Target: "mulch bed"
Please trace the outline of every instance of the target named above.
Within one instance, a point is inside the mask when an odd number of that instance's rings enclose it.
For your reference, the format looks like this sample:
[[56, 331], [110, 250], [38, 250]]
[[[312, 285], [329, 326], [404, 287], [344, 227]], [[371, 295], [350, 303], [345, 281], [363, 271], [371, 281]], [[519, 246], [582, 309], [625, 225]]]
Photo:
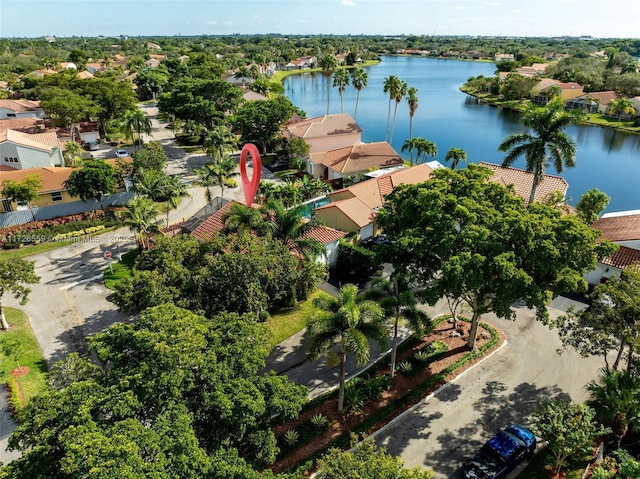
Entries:
[[[275, 473], [285, 471], [301, 463], [318, 452], [326, 448], [334, 440], [346, 434], [360, 424], [370, 415], [411, 391], [415, 386], [423, 383], [431, 377], [447, 368], [469, 351], [466, 345], [470, 323], [466, 322], [459, 322], [458, 330], [463, 332], [461, 336], [451, 335], [454, 330], [453, 325], [447, 321], [442, 321], [435, 329], [406, 351], [398, 354], [397, 364], [409, 358], [426, 345], [434, 341], [439, 341], [447, 344], [449, 350], [438, 359], [420, 371], [407, 375], [397, 371], [389, 390], [384, 392], [380, 399], [368, 401], [362, 408], [362, 412], [341, 414], [337, 410], [338, 396], [332, 397], [312, 408], [303, 411], [298, 418], [274, 427], [275, 436], [280, 436], [317, 414], [323, 414], [328, 420], [328, 429], [314, 437], [312, 441], [303, 445], [288, 455], [277, 460], [270, 468]], [[368, 435], [379, 429], [442, 385], [482, 359], [478, 357], [453, 372], [445, 379], [427, 390], [419, 397], [405, 403], [402, 409], [397, 410], [377, 423], [366, 431]], [[490, 340], [491, 335], [480, 326], [475, 347], [480, 348]], [[496, 345], [484, 355], [497, 348], [506, 340], [504, 333], [497, 331], [500, 337]], [[389, 375], [389, 367], [377, 371], [376, 375]]]
[[22, 366], [18, 368], [15, 368], [10, 372], [11, 376], [15, 378], [23, 376], [29, 373], [30, 369], [28, 366]]

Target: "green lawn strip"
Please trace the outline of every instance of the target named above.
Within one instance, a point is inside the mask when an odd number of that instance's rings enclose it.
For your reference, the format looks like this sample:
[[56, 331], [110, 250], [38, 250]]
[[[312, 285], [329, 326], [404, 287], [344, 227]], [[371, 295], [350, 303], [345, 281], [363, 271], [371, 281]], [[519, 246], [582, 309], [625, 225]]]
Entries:
[[266, 323], [272, 334], [270, 342], [272, 348], [281, 342], [305, 328], [308, 320], [311, 315], [320, 311], [313, 304], [313, 300], [317, 297], [330, 295], [320, 290], [316, 290], [308, 299], [297, 304], [289, 310], [273, 313]]
[[[293, 466], [288, 470], [294, 470], [302, 465], [303, 469], [299, 472], [303, 472], [310, 462], [313, 463], [331, 448], [336, 447], [343, 449], [349, 447], [351, 434], [372, 433], [375, 426], [382, 422], [388, 422], [399, 414], [418, 402], [432, 391], [445, 382], [447, 377], [470, 362], [481, 357], [498, 343], [500, 336], [496, 330], [487, 324], [481, 323], [482, 327], [491, 333], [491, 339], [477, 351], [469, 351], [449, 366], [414, 388], [403, 396], [397, 399], [367, 418], [351, 430], [346, 432], [312, 455], [302, 460], [300, 464]], [[336, 395], [338, 391], [334, 391], [312, 401], [302, 409], [307, 410], [311, 404], [315, 405]], [[378, 361], [379, 369], [386, 366], [386, 362]], [[368, 369], [369, 374], [374, 374], [375, 369]], [[304, 446], [300, 441], [298, 447]], [[402, 344], [407, 348], [410, 344]], [[405, 341], [409, 343], [413, 341]]]
[[[3, 308], [11, 330], [6, 331], [0, 331], [0, 338], [15, 338], [20, 342], [22, 350], [18, 362], [21, 367], [29, 367], [29, 372], [25, 375], [14, 379], [19, 385], [23, 395], [25, 403], [46, 389], [47, 385], [47, 368], [42, 353], [26, 316], [21, 310], [8, 307]], [[1, 380], [3, 384], [9, 381], [11, 377], [10, 372], [19, 366], [14, 359], [2, 357]]]
[[[554, 460], [551, 454], [545, 450], [542, 450], [535, 455], [529, 462], [526, 468], [518, 475], [518, 479], [536, 479], [548, 477], [545, 467], [554, 463]], [[568, 465], [561, 469], [567, 473], [566, 479], [582, 479], [582, 476], [589, 462], [588, 458], [580, 460], [569, 461]]]
[[52, 241], [26, 246], [19, 248], [4, 250], [0, 251], [0, 260], [5, 260], [11, 258], [22, 258], [49, 251], [72, 244], [85, 241], [87, 238], [91, 238], [97, 236], [116, 230], [119, 226], [113, 226], [101, 230], [95, 233], [76, 237], [66, 240]]
[[115, 290], [115, 285], [121, 280], [130, 276], [132, 271], [134, 262], [139, 252], [136, 248], [122, 255], [122, 262], [113, 262], [112, 266], [113, 274], [109, 266], [106, 267], [104, 273], [104, 283], [107, 288], [111, 290]]

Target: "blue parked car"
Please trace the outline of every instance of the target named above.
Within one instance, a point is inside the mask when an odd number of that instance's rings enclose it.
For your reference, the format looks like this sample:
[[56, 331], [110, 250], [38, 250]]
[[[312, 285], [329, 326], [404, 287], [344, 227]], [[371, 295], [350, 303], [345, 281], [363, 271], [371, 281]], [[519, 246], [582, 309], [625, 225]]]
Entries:
[[495, 435], [465, 463], [463, 469], [465, 479], [502, 479], [526, 458], [531, 457], [536, 447], [536, 440], [534, 434], [526, 428], [519, 425], [511, 425]]

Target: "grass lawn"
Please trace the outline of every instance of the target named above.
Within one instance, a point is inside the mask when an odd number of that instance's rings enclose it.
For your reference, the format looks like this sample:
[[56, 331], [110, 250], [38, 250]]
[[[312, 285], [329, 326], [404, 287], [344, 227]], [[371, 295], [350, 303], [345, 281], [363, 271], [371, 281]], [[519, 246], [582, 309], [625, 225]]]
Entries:
[[0, 260], [5, 260], [11, 258], [22, 258], [52, 250], [74, 243], [81, 242], [86, 238], [98, 236], [117, 229], [118, 228], [114, 226], [99, 231], [94, 234], [81, 236], [67, 240], [46, 242], [22, 247], [22, 248], [9, 249], [0, 251]]
[[308, 320], [313, 313], [319, 311], [312, 304], [314, 298], [321, 296], [330, 296], [321, 290], [317, 290], [306, 300], [297, 304], [289, 310], [285, 310], [272, 314], [266, 323], [272, 333], [271, 344], [272, 348], [282, 341], [305, 328]]
[[[9, 331], [0, 331], [0, 338], [17, 338], [22, 346], [21, 354], [18, 362], [21, 367], [28, 367], [29, 371], [26, 375], [16, 378], [26, 402], [46, 389], [47, 381], [47, 368], [41, 351], [26, 316], [21, 310], [9, 307], [5, 307], [4, 309], [7, 320], [11, 327]], [[3, 358], [1, 372], [1, 379], [2, 383], [6, 383], [9, 379], [11, 370], [19, 366], [13, 359]]]
[[116, 262], [112, 263], [113, 273], [111, 273], [111, 268], [107, 266], [104, 272], [104, 283], [106, 287], [112, 290], [115, 288], [115, 284], [121, 280], [130, 276], [133, 265], [135, 260], [138, 255], [138, 250], [134, 249], [122, 255], [122, 262]]

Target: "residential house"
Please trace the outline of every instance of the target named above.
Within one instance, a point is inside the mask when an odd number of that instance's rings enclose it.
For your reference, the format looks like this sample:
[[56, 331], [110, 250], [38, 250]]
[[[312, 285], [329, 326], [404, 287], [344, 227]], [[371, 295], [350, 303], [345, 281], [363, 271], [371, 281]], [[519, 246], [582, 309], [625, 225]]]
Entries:
[[39, 101], [25, 100], [0, 99], [0, 120], [7, 119], [16, 119], [31, 118], [42, 119], [45, 117], [45, 113]]
[[515, 61], [515, 58], [514, 54], [506, 53], [496, 53], [494, 58], [495, 62], [514, 61]]
[[145, 61], [145, 66], [148, 68], [156, 68], [160, 65], [161, 61], [156, 58], [150, 58], [150, 59]]
[[100, 72], [105, 70], [104, 65], [104, 63], [96, 62], [92, 62], [94, 63], [90, 63], [86, 64], [86, 70], [93, 75], [95, 75], [95, 73]]
[[615, 91], [604, 91], [602, 92], [595, 92], [587, 93], [571, 99], [565, 103], [566, 108], [572, 110], [581, 110], [587, 113], [598, 113], [607, 114], [609, 110], [610, 102], [621, 98]]
[[559, 87], [561, 91], [560, 97], [564, 103], [565, 102], [584, 94], [582, 86], [574, 82], [562, 82], [557, 80], [544, 78], [533, 88], [534, 94], [532, 98], [532, 102], [543, 105], [546, 105], [550, 100], [548, 93], [551, 87], [555, 85]]
[[635, 114], [636, 116], [640, 116], [640, 96], [637, 96], [630, 99], [632, 103], [636, 113]]
[[428, 180], [433, 169], [425, 164], [415, 166], [394, 171], [385, 175], [358, 183], [352, 186], [335, 191], [328, 194], [329, 204], [315, 209], [314, 213], [326, 226], [347, 232], [356, 234], [362, 240], [375, 236], [377, 232], [375, 221], [377, 211], [383, 204], [386, 196], [397, 186], [401, 184], [417, 184]]
[[296, 70], [313, 68], [317, 61], [317, 57], [313, 56], [304, 56], [293, 60], [286, 64], [284, 68], [286, 70]]
[[94, 75], [88, 71], [82, 71], [77, 74], [77, 76], [78, 78], [83, 79], [87, 79], [94, 78]]
[[38, 69], [40, 70], [35, 70], [27, 74], [26, 76], [33, 76], [37, 78], [42, 78], [46, 75], [56, 74], [59, 73], [55, 70], [49, 69]]
[[243, 99], [246, 101], [261, 101], [268, 100], [268, 97], [259, 93], [255, 92], [251, 90], [245, 90], [243, 94]]
[[591, 284], [597, 284], [616, 274], [620, 273], [624, 268], [633, 264], [640, 264], [640, 210], [628, 210], [630, 211], [614, 212], [605, 214], [591, 225], [602, 232], [602, 237], [621, 246], [609, 257], [599, 262], [595, 270], [588, 273], [584, 278]]
[[146, 47], [151, 50], [161, 50], [162, 47], [159, 45], [155, 43], [149, 42], [147, 42]]
[[8, 129], [0, 131], [0, 166], [6, 166], [12, 169], [24, 169], [38, 167], [63, 166], [64, 162], [62, 152], [61, 144], [55, 132], [51, 132], [35, 134], [28, 134], [13, 130]]
[[[490, 180], [505, 186], [513, 185], [516, 194], [524, 200], [525, 205], [528, 204], [533, 184], [534, 173], [526, 171], [522, 169], [510, 167], [503, 167], [499, 165], [480, 161], [480, 165], [489, 168], [494, 171]], [[542, 180], [537, 186], [535, 198], [535, 202], [544, 202], [558, 191], [564, 200], [569, 186], [565, 179], [559, 176], [545, 174]]]
[[291, 122], [285, 126], [283, 133], [284, 138], [290, 139], [295, 136], [304, 139], [310, 148], [310, 153], [328, 151], [361, 143], [361, 138], [362, 130], [349, 114], [344, 113], [340, 114], [326, 115], [308, 119], [304, 119]]
[[403, 161], [388, 142], [361, 143], [329, 151], [310, 153], [308, 161], [308, 172], [316, 178], [324, 178], [330, 180], [335, 180], [358, 174], [363, 174], [373, 169], [402, 165]]
[[[53, 205], [62, 204], [79, 200], [79, 198], [70, 196], [64, 184], [75, 168], [63, 167], [37, 167], [20, 170], [10, 170], [0, 169], [0, 190], [3, 183], [8, 180], [19, 182], [23, 182], [28, 175], [38, 175], [42, 181], [42, 186], [37, 193], [37, 198], [32, 202], [30, 206], [35, 206], [39, 208]], [[5, 198], [1, 198], [1, 203], [2, 207], [0, 212], [5, 213], [27, 208], [26, 205], [20, 205]], [[110, 159], [105, 161], [115, 168], [117, 159]], [[130, 157], [121, 161], [131, 162]]]
[[515, 72], [523, 76], [530, 77], [534, 77], [543, 75], [549, 65], [548, 63], [535, 63], [530, 66], [524, 66], [516, 69]]
[[72, 69], [77, 70], [77, 67], [75, 63], [71, 62], [62, 62], [61, 61], [60, 66], [62, 69]]
[[[321, 257], [317, 258], [331, 267], [335, 266], [337, 258], [339, 242], [341, 238], [345, 237], [347, 233], [322, 225], [318, 225], [310, 229], [304, 237], [317, 240], [325, 247], [326, 258]], [[189, 234], [197, 239], [201, 241], [205, 241], [224, 229], [224, 223], [223, 219], [226, 213], [230, 210], [232, 205], [238, 202], [228, 201], [222, 205], [219, 209], [205, 219], [194, 229]]]

